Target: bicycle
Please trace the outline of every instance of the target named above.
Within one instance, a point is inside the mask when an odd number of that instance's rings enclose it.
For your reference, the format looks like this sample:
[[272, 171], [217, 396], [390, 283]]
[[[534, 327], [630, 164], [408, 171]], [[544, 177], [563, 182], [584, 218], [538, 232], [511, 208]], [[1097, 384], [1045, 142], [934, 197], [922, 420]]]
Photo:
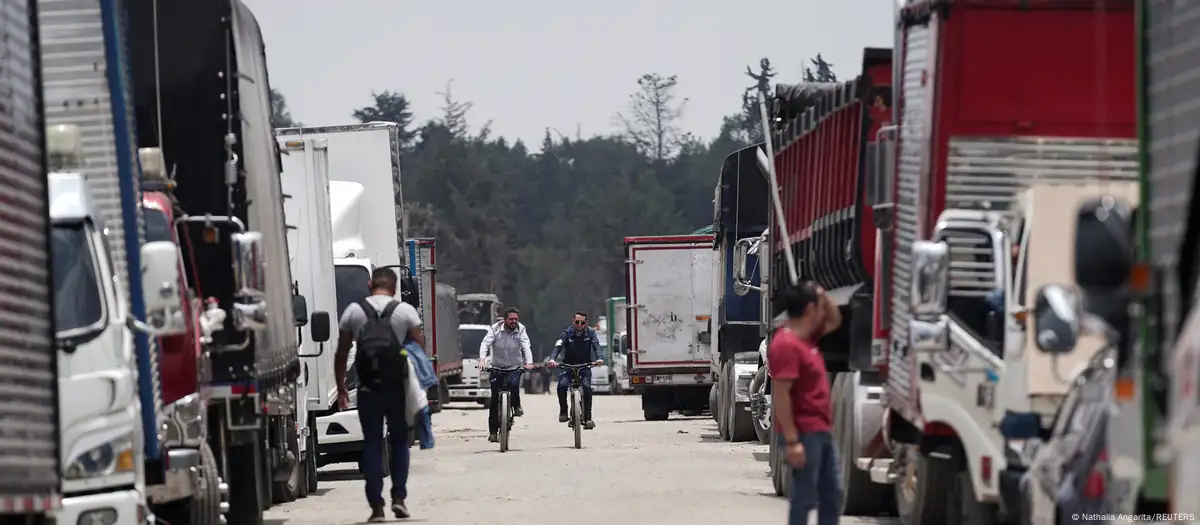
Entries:
[[568, 423], [569, 427], [573, 428], [574, 434], [574, 445], [576, 449], [582, 448], [582, 431], [585, 422], [581, 420], [583, 415], [582, 404], [582, 381], [580, 377], [580, 370], [587, 369], [594, 367], [594, 363], [589, 363], [577, 365], [558, 363], [557, 367], [567, 370], [571, 375], [571, 382], [569, 388], [569, 403], [570, 411]]
[[496, 381], [500, 381], [501, 387], [499, 398], [498, 415], [500, 422], [499, 430], [500, 452], [506, 452], [509, 448], [509, 438], [514, 421], [515, 408], [511, 404], [511, 394], [508, 388], [509, 374], [519, 374], [527, 371], [524, 367], [516, 368], [497, 368], [489, 367], [485, 369], [489, 374], [489, 379], [494, 374], [498, 374]]

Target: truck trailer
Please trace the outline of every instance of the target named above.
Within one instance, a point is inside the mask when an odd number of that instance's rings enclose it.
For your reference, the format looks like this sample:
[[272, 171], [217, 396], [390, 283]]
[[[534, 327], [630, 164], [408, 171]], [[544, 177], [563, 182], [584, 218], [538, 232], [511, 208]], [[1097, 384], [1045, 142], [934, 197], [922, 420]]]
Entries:
[[634, 390], [640, 395], [645, 419], [649, 421], [666, 420], [671, 412], [678, 410], [685, 415], [698, 415], [707, 408], [713, 379], [710, 369], [712, 334], [711, 329], [713, 272], [712, 235], [703, 235], [625, 237], [626, 266], [627, 328], [630, 343], [627, 365]]
[[5, 267], [5, 286], [0, 289], [0, 314], [5, 320], [0, 330], [0, 354], [7, 356], [0, 363], [0, 390], [6, 392], [0, 406], [0, 418], [6, 422], [0, 433], [0, 520], [34, 524], [54, 524], [54, 516], [62, 507], [62, 473], [58, 363], [51, 253], [50, 208], [46, 166], [42, 88], [40, 78], [41, 56], [37, 34], [38, 19], [35, 0], [5, 1], [7, 37], [0, 41], [0, 54], [12, 58], [4, 76], [0, 76], [0, 92], [6, 93], [4, 123], [0, 128], [0, 142], [5, 143], [11, 160], [0, 165], [0, 183], [8, 189], [0, 207], [5, 223], [0, 235], [0, 263]]

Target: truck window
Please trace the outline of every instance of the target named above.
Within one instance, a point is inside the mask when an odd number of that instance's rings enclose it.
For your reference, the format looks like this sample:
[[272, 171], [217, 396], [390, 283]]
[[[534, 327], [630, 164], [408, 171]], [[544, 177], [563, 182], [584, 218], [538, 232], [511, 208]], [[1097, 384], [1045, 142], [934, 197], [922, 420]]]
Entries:
[[950, 286], [947, 308], [949, 314], [961, 326], [969, 331], [995, 354], [1001, 355], [1003, 346], [1003, 297], [995, 286], [996, 257], [991, 239], [984, 231], [970, 230], [943, 230], [940, 237], [949, 244], [951, 257]]
[[462, 354], [465, 359], [476, 359], [479, 353], [479, 348], [486, 333], [486, 330], [478, 329], [464, 329], [460, 331], [460, 337]]
[[143, 206], [142, 208], [146, 229], [146, 242], [167, 241], [174, 241], [172, 233], [172, 227], [165, 213], [161, 210], [154, 208]]
[[366, 298], [370, 292], [369, 284], [370, 280], [370, 275], [366, 269], [360, 266], [337, 266], [335, 270], [335, 290], [337, 298], [338, 309], [337, 314], [339, 320], [347, 306]]
[[104, 322], [104, 303], [100, 277], [97, 272], [97, 256], [89, 239], [89, 230], [82, 224], [55, 226], [52, 233], [53, 280], [55, 297], [54, 305], [56, 328], [60, 337], [70, 337], [97, 327]]

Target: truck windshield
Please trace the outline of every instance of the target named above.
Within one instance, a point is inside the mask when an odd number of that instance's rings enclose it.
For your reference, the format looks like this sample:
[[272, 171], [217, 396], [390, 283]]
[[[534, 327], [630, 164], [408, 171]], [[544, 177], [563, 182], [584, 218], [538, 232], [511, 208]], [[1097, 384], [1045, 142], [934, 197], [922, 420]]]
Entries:
[[359, 266], [336, 266], [335, 271], [335, 288], [338, 306], [338, 320], [348, 305], [365, 299], [370, 292], [369, 286], [370, 276], [366, 268]]
[[97, 270], [97, 256], [89, 239], [89, 229], [82, 224], [54, 226], [52, 236], [52, 248], [55, 322], [59, 337], [72, 337], [103, 322], [104, 306], [99, 276]]
[[479, 352], [479, 348], [487, 331], [483, 329], [462, 329], [460, 332], [460, 341], [463, 357], [469, 359], [477, 358]]
[[146, 242], [167, 241], [173, 241], [171, 224], [166, 214], [161, 210], [154, 208], [143, 206], [142, 208], [146, 229]]

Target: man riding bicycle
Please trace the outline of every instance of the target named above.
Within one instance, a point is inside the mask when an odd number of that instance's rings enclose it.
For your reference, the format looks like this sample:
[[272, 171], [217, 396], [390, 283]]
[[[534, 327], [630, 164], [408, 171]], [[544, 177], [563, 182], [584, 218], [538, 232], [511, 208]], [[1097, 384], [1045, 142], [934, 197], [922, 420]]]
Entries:
[[[564, 364], [575, 365], [590, 364], [599, 365], [604, 364], [596, 331], [588, 326], [586, 313], [579, 311], [574, 316], [573, 326], [565, 329], [556, 344], [547, 365], [555, 368], [560, 358]], [[596, 428], [592, 416], [592, 402], [591, 369], [586, 368], [578, 371], [583, 391], [583, 414], [584, 428], [589, 430]], [[568, 422], [567, 394], [572, 378], [570, 372], [565, 370], [560, 373], [557, 389], [560, 411], [559, 422]]]
[[[491, 367], [499, 369], [512, 369], [522, 367], [532, 370], [533, 364], [531, 344], [525, 328], [519, 321], [519, 310], [510, 306], [504, 310], [505, 318], [493, 325], [480, 344], [479, 359], [479, 367], [481, 371], [485, 368], [487, 359], [491, 357]], [[489, 413], [489, 430], [488, 441], [499, 442], [499, 401], [501, 389], [509, 391], [515, 417], [523, 416], [520, 393], [521, 375], [514, 373], [505, 374], [495, 373], [489, 375], [490, 394]]]

